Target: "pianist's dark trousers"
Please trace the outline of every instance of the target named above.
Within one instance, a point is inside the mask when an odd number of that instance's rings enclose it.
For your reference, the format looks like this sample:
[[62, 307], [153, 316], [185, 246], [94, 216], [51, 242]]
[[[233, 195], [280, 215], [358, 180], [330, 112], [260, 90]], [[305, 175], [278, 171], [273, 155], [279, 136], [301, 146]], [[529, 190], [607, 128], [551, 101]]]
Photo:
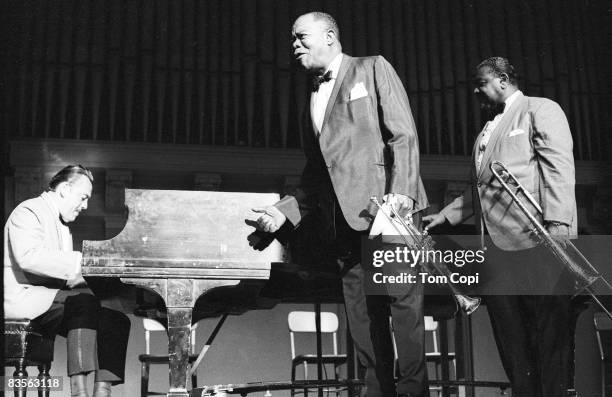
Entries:
[[[385, 288], [382, 295], [376, 294], [368, 288], [368, 279], [372, 274], [366, 266], [361, 264], [361, 246], [362, 238], [367, 238], [367, 232], [356, 232], [349, 227], [341, 214], [336, 213], [333, 249], [342, 268], [343, 292], [349, 327], [359, 360], [366, 368], [366, 397], [396, 397], [397, 393], [421, 397], [427, 396], [427, 379], [424, 344], [423, 285], [418, 283]], [[392, 317], [394, 332], [398, 354], [399, 377], [396, 387], [394, 379], [394, 355], [389, 323], [389, 316]]]
[[123, 383], [125, 376], [125, 365], [130, 326], [130, 321], [126, 315], [117, 311], [102, 307], [99, 301], [89, 288], [77, 288], [70, 290], [59, 290], [50, 309], [36, 319], [49, 334], [58, 334], [67, 338], [67, 371], [69, 376], [77, 374], [95, 371], [95, 381], [105, 381], [114, 384]]

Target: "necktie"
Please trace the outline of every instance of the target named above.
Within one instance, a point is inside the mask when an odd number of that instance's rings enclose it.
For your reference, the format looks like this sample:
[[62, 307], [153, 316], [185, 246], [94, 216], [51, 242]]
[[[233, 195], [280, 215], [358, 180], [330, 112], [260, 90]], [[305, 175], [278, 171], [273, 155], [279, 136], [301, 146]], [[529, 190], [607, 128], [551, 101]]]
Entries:
[[493, 118], [499, 114], [503, 113], [503, 112], [505, 108], [505, 102], [501, 102], [503, 103], [495, 104], [491, 109], [491, 118]]
[[328, 71], [322, 75], [317, 75], [313, 76], [312, 83], [312, 90], [313, 92], [318, 91], [320, 85], [324, 82], [326, 82], [332, 80], [332, 74], [330, 69], [329, 71]]
[[500, 104], [496, 104], [490, 108], [490, 121], [488, 121], [484, 128], [484, 131], [479, 144], [479, 150], [477, 158], [477, 168], [479, 171], [483, 156], [490, 139], [493, 131], [497, 126], [502, 116], [501, 116], [505, 108], [505, 102]]

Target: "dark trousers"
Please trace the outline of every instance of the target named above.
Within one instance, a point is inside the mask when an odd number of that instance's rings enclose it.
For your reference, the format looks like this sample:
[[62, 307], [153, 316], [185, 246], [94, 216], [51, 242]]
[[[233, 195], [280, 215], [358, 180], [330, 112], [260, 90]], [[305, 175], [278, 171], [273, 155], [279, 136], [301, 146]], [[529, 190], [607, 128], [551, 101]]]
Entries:
[[[423, 284], [405, 285], [388, 289], [386, 295], [375, 295], [365, 287], [371, 274], [360, 263], [361, 239], [367, 236], [367, 232], [356, 232], [349, 227], [341, 216], [336, 216], [334, 249], [343, 273], [343, 292], [349, 327], [359, 360], [366, 368], [366, 377], [367, 397], [394, 397], [398, 394], [410, 393], [416, 396], [426, 396], [427, 380], [424, 346]], [[399, 377], [396, 388], [393, 374], [394, 364], [394, 356], [388, 316], [392, 317], [398, 355]]]
[[578, 313], [568, 294], [570, 280], [561, 267], [547, 250], [541, 247], [519, 251], [502, 251], [494, 247], [489, 247], [486, 256], [487, 260], [485, 272], [486, 284], [483, 289], [487, 291], [483, 298], [488, 310], [496, 342], [504, 369], [511, 383], [512, 395], [518, 397], [559, 397], [566, 396], [566, 390], [573, 387], [574, 335], [576, 321]]
[[125, 365], [130, 326], [130, 321], [126, 315], [117, 311], [102, 307], [92, 291], [87, 288], [78, 288], [71, 290], [60, 290], [49, 310], [35, 319], [50, 333], [58, 334], [68, 338], [77, 338], [74, 342], [69, 344], [68, 360], [73, 369], [69, 369], [70, 374], [96, 370], [96, 381], [109, 381], [115, 384], [123, 383], [125, 376]]
[[520, 296], [492, 295], [484, 297], [489, 314], [495, 338], [504, 369], [511, 383], [512, 395], [516, 397], [565, 397], [567, 388], [573, 388], [573, 340], [576, 319], [569, 296], [524, 295]]

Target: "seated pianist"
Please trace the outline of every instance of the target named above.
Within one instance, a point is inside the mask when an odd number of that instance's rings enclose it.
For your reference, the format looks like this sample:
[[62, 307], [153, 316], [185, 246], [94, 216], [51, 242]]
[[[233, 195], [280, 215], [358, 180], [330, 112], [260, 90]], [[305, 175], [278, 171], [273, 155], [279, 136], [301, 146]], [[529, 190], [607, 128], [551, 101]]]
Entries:
[[47, 332], [64, 336], [67, 340], [67, 373], [70, 378], [71, 397], [90, 397], [86, 382], [88, 372], [95, 371], [94, 397], [111, 397], [111, 386], [124, 382], [125, 364], [130, 325], [129, 319], [122, 313], [102, 307], [81, 274], [81, 253], [73, 250], [72, 236], [68, 224], [76, 219], [81, 211], [86, 209], [92, 190], [93, 177], [90, 171], [79, 165], [68, 165], [51, 178], [47, 190], [37, 197], [24, 201], [16, 207], [7, 220], [4, 230], [4, 310], [6, 318], [33, 319]]

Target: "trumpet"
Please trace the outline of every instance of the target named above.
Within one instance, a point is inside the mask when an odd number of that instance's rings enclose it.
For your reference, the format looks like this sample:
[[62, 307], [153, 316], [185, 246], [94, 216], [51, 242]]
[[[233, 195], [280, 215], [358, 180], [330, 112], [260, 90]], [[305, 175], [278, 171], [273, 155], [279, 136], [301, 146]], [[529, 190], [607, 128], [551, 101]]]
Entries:
[[[401, 216], [393, 206], [390, 206], [394, 219], [383, 210], [382, 206], [375, 196], [370, 198], [370, 201], [374, 203], [396, 230], [400, 236], [404, 239], [405, 244], [415, 250], [432, 250], [435, 243], [427, 231], [420, 232], [413, 222], [410, 216], [407, 221]], [[457, 306], [467, 315], [472, 314], [480, 305], [481, 299], [468, 296], [460, 291], [458, 287], [450, 281], [450, 271], [444, 263], [438, 263], [435, 261], [422, 261], [421, 266], [430, 274], [434, 275], [436, 274], [444, 276], [447, 286], [451, 291]], [[399, 222], [404, 231], [403, 232], [394, 220]], [[411, 237], [412, 241], [407, 238], [407, 234]]]
[[[493, 161], [489, 167], [494, 176], [508, 194], [509, 193], [513, 200], [527, 217], [533, 226], [532, 232], [538, 239], [540, 243], [546, 247], [569, 272], [573, 275], [578, 286], [575, 296], [585, 292], [590, 295], [593, 300], [608, 317], [612, 320], [612, 314], [597, 297], [592, 288], [593, 284], [600, 279], [608, 288], [612, 290], [612, 286], [597, 270], [569, 239], [565, 240], [563, 245], [557, 241], [528, 209], [523, 201], [517, 196], [522, 193], [539, 214], [544, 214], [538, 202], [534, 198], [508, 169], [504, 164], [498, 161]], [[516, 188], [516, 192], [510, 187], [509, 183], [513, 184]]]

